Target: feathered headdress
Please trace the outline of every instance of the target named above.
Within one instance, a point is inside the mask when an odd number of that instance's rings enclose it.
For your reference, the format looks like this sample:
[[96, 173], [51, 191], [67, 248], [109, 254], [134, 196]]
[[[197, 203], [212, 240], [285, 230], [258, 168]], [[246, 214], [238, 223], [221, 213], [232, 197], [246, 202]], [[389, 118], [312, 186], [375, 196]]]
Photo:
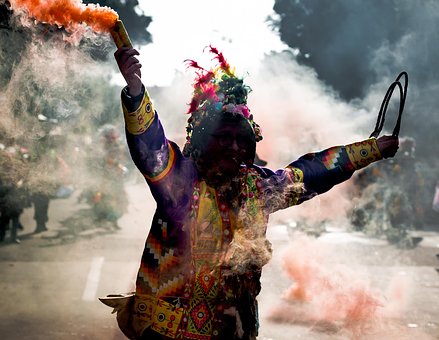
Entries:
[[256, 142], [262, 140], [261, 130], [258, 124], [254, 123], [253, 116], [247, 106], [247, 96], [251, 89], [244, 84], [243, 80], [235, 76], [234, 71], [228, 63], [221, 52], [215, 47], [209, 46], [209, 52], [215, 55], [214, 59], [218, 61], [218, 66], [212, 70], [207, 70], [202, 67], [194, 60], [186, 60], [188, 67], [196, 68], [196, 78], [195, 78], [193, 95], [187, 113], [191, 115], [188, 120], [186, 142], [183, 153], [187, 156], [190, 152], [191, 139], [193, 131], [200, 125], [203, 120], [219, 118], [226, 112], [238, 115], [242, 115], [249, 123], [254, 133]]

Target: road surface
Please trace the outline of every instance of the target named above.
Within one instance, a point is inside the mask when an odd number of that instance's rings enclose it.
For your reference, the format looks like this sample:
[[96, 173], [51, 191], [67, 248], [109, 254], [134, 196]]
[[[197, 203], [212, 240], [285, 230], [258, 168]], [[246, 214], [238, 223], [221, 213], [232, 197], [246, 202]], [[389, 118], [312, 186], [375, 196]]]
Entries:
[[[325, 339], [439, 339], [439, 276], [435, 269], [439, 264], [435, 256], [439, 251], [439, 233], [423, 232], [424, 239], [416, 249], [406, 250], [397, 249], [380, 240], [369, 239], [360, 234], [347, 233], [333, 225], [320, 238], [305, 238], [288, 232], [287, 224], [275, 218], [270, 223], [268, 234], [274, 249], [272, 261], [263, 269], [262, 291], [259, 297], [260, 313], [260, 340]], [[154, 201], [143, 183], [129, 183], [126, 188], [130, 199], [129, 212], [119, 220], [121, 230], [110, 230], [104, 226], [88, 225], [79, 235], [70, 233], [61, 222], [83, 207], [75, 202], [77, 193], [69, 199], [51, 201], [50, 211], [49, 232], [34, 234], [33, 208], [26, 209], [21, 219], [25, 229], [20, 233], [21, 244], [9, 243], [0, 245], [0, 263], [1, 279], [0, 338], [6, 340], [30, 339], [34, 340], [45, 339], [94, 339], [117, 340], [125, 338], [119, 330], [112, 310], [98, 301], [97, 297], [112, 293], [133, 291], [139, 261], [155, 207]], [[343, 297], [335, 308], [341, 311], [354, 287], [362, 287], [378, 298], [381, 304], [368, 322], [361, 318], [350, 324], [339, 320], [329, 320], [321, 314], [329, 305], [333, 308], [333, 296], [313, 290], [311, 300], [296, 301], [284, 297], [294, 280], [284, 272], [283, 263], [294, 259], [302, 258], [314, 265], [310, 276], [319, 277], [326, 281], [336, 279], [338, 298]], [[309, 243], [308, 253], [297, 254], [299, 240]], [[325, 255], [314, 253], [322, 249], [326, 251]]]

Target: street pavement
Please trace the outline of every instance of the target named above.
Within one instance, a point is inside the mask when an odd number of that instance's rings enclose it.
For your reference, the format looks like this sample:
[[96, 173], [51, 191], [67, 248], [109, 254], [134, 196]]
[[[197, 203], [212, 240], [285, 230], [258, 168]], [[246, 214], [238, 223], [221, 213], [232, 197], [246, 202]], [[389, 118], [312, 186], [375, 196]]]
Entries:
[[[273, 259], [264, 268], [262, 279], [262, 290], [259, 297], [260, 317], [260, 340], [319, 339], [439, 339], [439, 275], [435, 269], [439, 264], [436, 254], [439, 250], [439, 232], [418, 232], [424, 239], [415, 249], [399, 249], [381, 240], [370, 239], [359, 233], [349, 233], [336, 226], [328, 225], [327, 232], [315, 239], [292, 232], [285, 219], [275, 217], [271, 219], [267, 234], [273, 246]], [[78, 233], [70, 233], [61, 222], [86, 206], [76, 203], [77, 192], [71, 198], [51, 201], [49, 231], [34, 235], [33, 208], [26, 209], [21, 218], [24, 229], [19, 234], [21, 244], [3, 243], [0, 247], [0, 290], [2, 294], [0, 313], [0, 340], [37, 339], [96, 339], [117, 340], [125, 338], [119, 330], [112, 309], [99, 302], [96, 298], [109, 294], [133, 291], [139, 262], [154, 210], [155, 204], [145, 184], [132, 182], [126, 188], [130, 201], [129, 211], [119, 220], [120, 230], [114, 230], [106, 226], [91, 225]], [[343, 320], [333, 320], [310, 313], [311, 307], [323, 312], [332, 300], [330, 295], [314, 291], [315, 300], [294, 301], [285, 297], [294, 280], [284, 270], [285, 265], [302, 257], [304, 265], [312, 263], [310, 277], [320, 277], [327, 281], [337, 277], [338, 298], [352, 294], [352, 287], [369, 287], [382, 303], [372, 318], [355, 320], [355, 327]], [[308, 244], [309, 248], [301, 249], [306, 252], [298, 253], [299, 244]], [[340, 299], [337, 305], [341, 311], [346, 300]], [[324, 256], [318, 252], [325, 249]]]

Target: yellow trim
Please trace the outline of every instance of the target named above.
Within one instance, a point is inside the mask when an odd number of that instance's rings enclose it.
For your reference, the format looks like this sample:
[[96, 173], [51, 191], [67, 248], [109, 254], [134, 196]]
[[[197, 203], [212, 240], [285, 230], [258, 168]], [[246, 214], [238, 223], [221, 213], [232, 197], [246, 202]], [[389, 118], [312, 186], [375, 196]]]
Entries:
[[345, 146], [349, 159], [354, 169], [358, 170], [365, 167], [370, 164], [383, 158], [380, 152], [375, 138], [369, 138], [369, 139], [351, 144]]
[[293, 167], [288, 167], [294, 175], [294, 183], [303, 183], [303, 177], [304, 179], [303, 171], [301, 169]]
[[136, 294], [135, 299], [134, 309], [136, 317], [142, 321], [146, 327], [150, 326], [152, 330], [158, 333], [174, 339], [178, 337], [178, 328], [184, 313], [184, 308], [178, 307], [159, 298], [147, 295], [142, 295]]
[[304, 175], [302, 170], [298, 168], [290, 166], [286, 167], [287, 172], [289, 169], [290, 173], [289, 176], [292, 183], [291, 182], [291, 187], [289, 187], [289, 200], [288, 205], [291, 206], [296, 205], [300, 197], [300, 196], [304, 191]]
[[155, 117], [155, 113], [153, 105], [151, 101], [148, 93], [145, 88], [144, 95], [140, 104], [136, 111], [132, 112], [128, 112], [127, 108], [123, 105], [123, 109], [126, 127], [129, 133], [134, 135], [138, 135], [144, 133], [152, 123]]
[[164, 178], [169, 172], [173, 166], [175, 162], [175, 152], [173, 149], [172, 145], [169, 143], [168, 142], [169, 154], [168, 163], [165, 169], [159, 174], [157, 176], [151, 177], [145, 174], [144, 173], [144, 177], [148, 180], [152, 182], [156, 182]]

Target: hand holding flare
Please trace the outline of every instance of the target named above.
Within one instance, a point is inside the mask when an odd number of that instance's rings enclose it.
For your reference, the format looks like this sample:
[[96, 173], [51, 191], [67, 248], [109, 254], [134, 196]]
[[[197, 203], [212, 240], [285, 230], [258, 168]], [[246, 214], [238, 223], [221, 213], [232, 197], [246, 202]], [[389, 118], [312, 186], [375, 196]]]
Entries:
[[133, 47], [127, 32], [122, 21], [118, 19], [115, 23], [114, 27], [110, 30], [111, 35], [117, 47], [117, 48], [124, 47], [132, 48]]

